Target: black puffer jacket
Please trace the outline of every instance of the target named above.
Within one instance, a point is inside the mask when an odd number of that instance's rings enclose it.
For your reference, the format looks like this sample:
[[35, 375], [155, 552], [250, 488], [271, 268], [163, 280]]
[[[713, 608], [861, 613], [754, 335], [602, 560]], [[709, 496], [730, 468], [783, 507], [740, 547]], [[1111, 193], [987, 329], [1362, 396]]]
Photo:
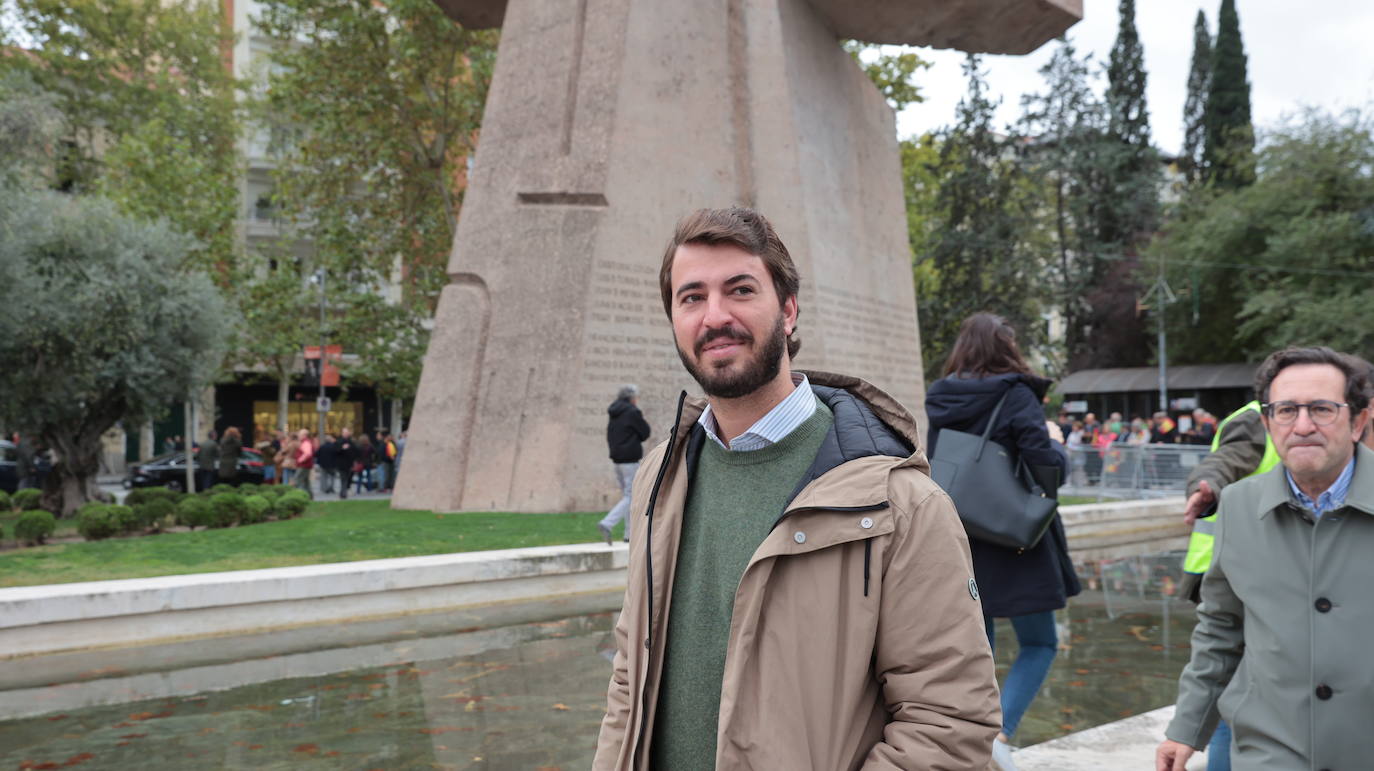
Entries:
[[[1026, 460], [1027, 465], [1058, 467], [1061, 483], [1067, 475], [1067, 458], [1063, 447], [1049, 438], [1041, 401], [1051, 381], [1038, 377], [1009, 373], [982, 378], [946, 377], [932, 384], [926, 393], [926, 411], [930, 422], [927, 446], [931, 457], [938, 457], [937, 435], [943, 427], [980, 435], [986, 428], [997, 403], [1005, 393], [1009, 395], [989, 438]], [[1015, 550], [991, 544], [969, 537], [975, 572], [982, 596], [984, 613], [991, 617], [1010, 617], [1065, 607], [1068, 598], [1082, 591], [1069, 557], [1062, 523], [1057, 515], [1049, 531], [1035, 547], [1019, 554]]]
[[644, 419], [640, 410], [628, 399], [618, 399], [608, 407], [609, 420], [607, 430], [607, 437], [610, 459], [616, 463], [627, 463], [638, 462], [643, 456], [642, 443], [651, 435], [651, 429]]

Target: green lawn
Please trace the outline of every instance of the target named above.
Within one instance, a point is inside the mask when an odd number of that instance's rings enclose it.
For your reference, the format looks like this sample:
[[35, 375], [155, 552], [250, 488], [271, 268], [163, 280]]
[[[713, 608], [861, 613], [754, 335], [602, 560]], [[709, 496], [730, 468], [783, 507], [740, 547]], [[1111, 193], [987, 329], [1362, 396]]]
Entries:
[[[604, 513], [540, 514], [482, 513], [436, 514], [424, 511], [392, 511], [385, 500], [315, 502], [302, 518], [219, 530], [201, 530], [0, 551], [0, 587], [223, 571], [597, 541], [599, 537], [596, 524]], [[6, 545], [13, 544], [13, 524], [5, 521]]]

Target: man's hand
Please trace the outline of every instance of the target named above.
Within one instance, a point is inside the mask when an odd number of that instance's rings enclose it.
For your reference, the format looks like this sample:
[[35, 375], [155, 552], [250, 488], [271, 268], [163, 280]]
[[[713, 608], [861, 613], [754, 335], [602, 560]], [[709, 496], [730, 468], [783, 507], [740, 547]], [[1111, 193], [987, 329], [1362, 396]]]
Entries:
[[1216, 495], [1206, 480], [1200, 480], [1198, 489], [1187, 498], [1184, 516], [1186, 525], [1192, 526], [1196, 519], [1211, 506], [1216, 502]]
[[1166, 739], [1157, 749], [1156, 756], [1156, 771], [1185, 771], [1186, 762], [1194, 752], [1193, 748], [1185, 744]]

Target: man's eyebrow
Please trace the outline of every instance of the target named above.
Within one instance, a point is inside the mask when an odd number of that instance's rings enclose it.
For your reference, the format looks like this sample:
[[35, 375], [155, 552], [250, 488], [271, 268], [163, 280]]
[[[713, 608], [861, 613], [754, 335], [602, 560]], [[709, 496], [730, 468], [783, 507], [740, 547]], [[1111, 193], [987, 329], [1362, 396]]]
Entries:
[[745, 281], [753, 281], [757, 283], [760, 282], [758, 278], [751, 274], [744, 273], [742, 274], [738, 274], [724, 281], [724, 285], [728, 286]]
[[[724, 286], [729, 286], [748, 281], [756, 283], [761, 283], [757, 277], [748, 273], [742, 273], [731, 277], [722, 282]], [[674, 296], [680, 296], [685, 292], [698, 290], [705, 287], [705, 282], [701, 281], [688, 282], [684, 284], [675, 291]]]
[[675, 295], [680, 297], [683, 293], [703, 288], [706, 284], [702, 281], [696, 281], [690, 282], [684, 284], [676, 290]]

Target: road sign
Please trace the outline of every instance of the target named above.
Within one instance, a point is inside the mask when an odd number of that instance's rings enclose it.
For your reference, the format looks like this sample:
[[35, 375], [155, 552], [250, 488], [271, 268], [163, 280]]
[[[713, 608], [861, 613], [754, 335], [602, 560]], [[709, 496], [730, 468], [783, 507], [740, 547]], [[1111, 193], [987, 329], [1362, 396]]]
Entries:
[[322, 396], [317, 398], [316, 408], [317, 406], [317, 412], [324, 413], [328, 413], [332, 407], [332, 403], [330, 397]]

